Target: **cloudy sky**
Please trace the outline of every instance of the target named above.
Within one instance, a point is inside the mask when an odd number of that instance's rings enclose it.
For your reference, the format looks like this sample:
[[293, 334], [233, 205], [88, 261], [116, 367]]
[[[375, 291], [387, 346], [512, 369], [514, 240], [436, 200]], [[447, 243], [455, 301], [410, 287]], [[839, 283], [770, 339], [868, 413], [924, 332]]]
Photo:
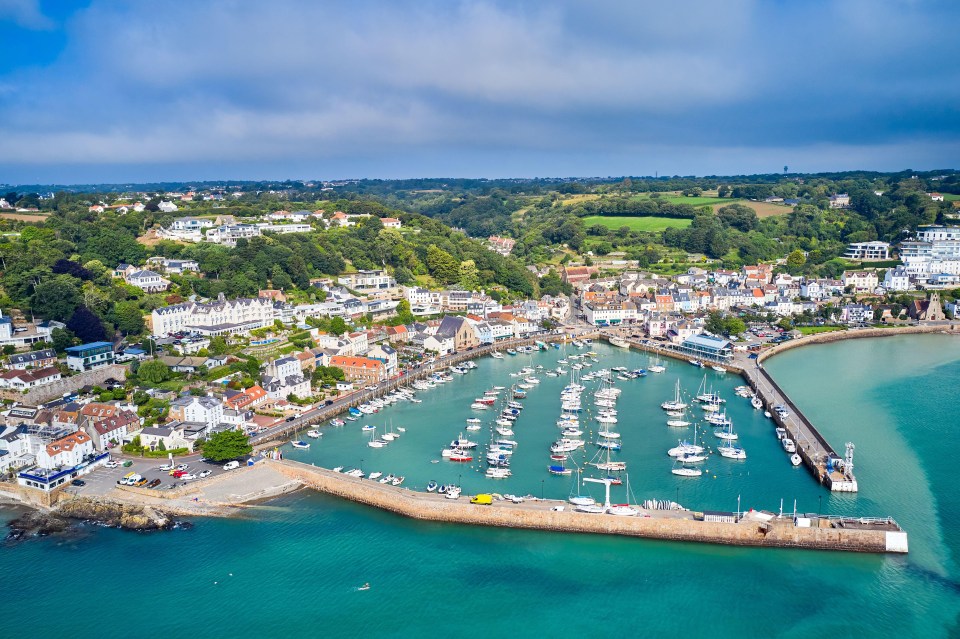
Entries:
[[638, 0], [544, 1], [368, 0], [181, 0], [0, 0], [0, 183], [126, 182], [154, 180], [457, 176], [579, 176], [741, 173], [856, 169], [958, 168], [960, 151], [960, 3], [950, 0]]

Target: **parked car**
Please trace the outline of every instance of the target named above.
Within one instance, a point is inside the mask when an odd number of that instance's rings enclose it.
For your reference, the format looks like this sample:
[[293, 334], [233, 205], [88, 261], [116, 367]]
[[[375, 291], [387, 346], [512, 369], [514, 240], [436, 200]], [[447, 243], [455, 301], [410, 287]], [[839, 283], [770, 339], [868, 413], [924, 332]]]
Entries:
[[72, 486], [76, 486], [78, 487], [85, 486], [86, 484], [85, 480], [79, 479], [74, 479], [71, 483]]
[[111, 460], [106, 462], [105, 461], [104, 467], [107, 468], [112, 469], [117, 468], [119, 467], [119, 463], [115, 461]]
[[133, 484], [138, 487], [139, 487], [143, 486], [147, 484], [149, 480], [145, 479], [147, 478], [143, 478]]
[[230, 461], [225, 464], [223, 468], [226, 472], [227, 471], [239, 468], [240, 465], [238, 461]]
[[159, 470], [162, 471], [166, 472], [174, 469], [174, 468], [173, 464], [165, 464], [161, 466], [160, 465]]
[[180, 464], [175, 468], [178, 470], [187, 470], [188, 466], [187, 464]]
[[151, 488], [152, 489], [157, 487], [161, 484], [161, 480], [159, 479], [154, 479], [154, 480], [150, 482], [147, 486], [147, 488]]
[[287, 417], [285, 421], [287, 422], [291, 422], [295, 420], [297, 417], [294, 415], [290, 415], [292, 416]]
[[200, 478], [204, 478], [209, 476], [212, 474], [212, 470], [207, 469], [199, 473], [198, 477]]
[[187, 472], [186, 470], [175, 470], [170, 472], [170, 475], [177, 479], [181, 478], [188, 473]]
[[186, 473], [179, 477], [181, 479], [187, 481], [197, 479], [197, 475], [190, 473]]

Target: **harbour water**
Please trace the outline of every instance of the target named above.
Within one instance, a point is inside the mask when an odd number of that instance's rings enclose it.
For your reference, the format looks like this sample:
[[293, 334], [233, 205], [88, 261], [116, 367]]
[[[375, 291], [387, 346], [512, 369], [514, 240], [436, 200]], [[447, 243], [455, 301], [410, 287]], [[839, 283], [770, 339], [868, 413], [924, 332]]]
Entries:
[[[951, 473], [958, 437], [949, 397], [960, 382], [960, 341], [939, 335], [844, 342], [798, 349], [768, 360], [766, 367], [835, 447], [854, 440], [860, 494], [834, 495], [814, 483], [805, 469], [790, 467], [765, 418], [730, 391], [740, 378], [707, 372], [708, 382], [724, 396], [749, 458], [741, 463], [712, 456], [699, 480], [675, 477], [665, 451], [681, 434], [667, 427], [659, 403], [671, 397], [677, 376], [688, 393], [696, 390], [704, 373], [684, 363], [670, 362], [666, 373], [618, 384], [624, 391], [618, 409], [631, 490], [638, 498], [677, 499], [690, 508], [734, 510], [738, 493], [743, 507], [791, 509], [795, 498], [801, 511], [894, 516], [910, 534], [910, 555], [900, 556], [753, 549], [421, 523], [304, 491], [276, 501], [240, 520], [198, 520], [194, 529], [146, 536], [90, 527], [80, 539], [34, 541], [0, 549], [0, 571], [11, 595], [0, 599], [4, 634], [85, 637], [136, 633], [147, 636], [213, 628], [237, 636], [420, 636], [440, 630], [460, 637], [512, 633], [518, 628], [583, 636], [688, 633], [718, 637], [827, 635], [956, 637], [960, 597], [956, 556], [960, 549], [960, 506]], [[330, 429], [306, 451], [285, 450], [289, 457], [328, 466], [344, 465], [404, 474], [411, 489], [429, 481], [462, 482], [467, 493], [482, 490], [567, 497], [572, 478], [549, 477], [547, 445], [557, 435], [558, 394], [564, 380], [541, 376], [515, 429], [518, 446], [511, 480], [488, 480], [473, 466], [440, 462], [440, 448], [462, 431], [471, 400], [495, 384], [509, 386], [509, 374], [525, 364], [549, 366], [561, 354], [553, 351], [539, 355], [478, 362], [478, 370], [418, 396], [423, 404], [402, 404], [337, 430]], [[385, 449], [368, 448], [360, 424], [389, 425], [407, 430]], [[596, 345], [603, 366], [644, 366], [648, 357]]]

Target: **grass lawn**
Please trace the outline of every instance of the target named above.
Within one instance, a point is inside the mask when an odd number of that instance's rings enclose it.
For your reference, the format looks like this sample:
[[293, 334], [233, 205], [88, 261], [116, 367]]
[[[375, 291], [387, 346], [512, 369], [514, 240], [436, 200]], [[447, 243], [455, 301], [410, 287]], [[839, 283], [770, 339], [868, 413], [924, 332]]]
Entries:
[[803, 335], [809, 335], [821, 333], [845, 330], [845, 328], [840, 326], [802, 326], [797, 328]]
[[661, 196], [660, 199], [674, 204], [689, 204], [693, 206], [714, 205], [724, 206], [741, 200], [730, 198], [723, 198], [703, 196], [695, 197], [688, 197], [680, 195], [671, 195], [669, 196]]
[[648, 232], [655, 232], [670, 228], [687, 228], [691, 223], [692, 219], [656, 217], [643, 216], [633, 217], [598, 216], [590, 216], [582, 218], [585, 228], [596, 224], [600, 224], [610, 229], [615, 230], [623, 226], [629, 227], [631, 231]]

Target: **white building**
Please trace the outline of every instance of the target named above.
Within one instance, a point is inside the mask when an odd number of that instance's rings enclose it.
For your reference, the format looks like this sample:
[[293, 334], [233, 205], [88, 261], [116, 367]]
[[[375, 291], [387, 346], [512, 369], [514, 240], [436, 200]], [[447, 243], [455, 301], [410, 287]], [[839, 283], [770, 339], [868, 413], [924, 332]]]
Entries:
[[170, 407], [170, 418], [185, 422], [203, 423], [212, 428], [223, 421], [224, 407], [219, 399], [211, 397], [183, 396], [172, 401]]
[[139, 270], [131, 273], [125, 277], [126, 283], [136, 287], [148, 293], [164, 291], [169, 288], [170, 282], [164, 279], [160, 274], [150, 270]]
[[850, 198], [848, 194], [844, 193], [842, 194], [831, 195], [829, 198], [829, 207], [834, 209], [839, 208], [845, 208], [849, 207], [850, 203]]
[[900, 266], [886, 271], [883, 284], [884, 288], [888, 291], [906, 291], [914, 288], [911, 284], [909, 275], [904, 267]]
[[361, 270], [356, 273], [342, 275], [338, 276], [338, 283], [348, 288], [361, 292], [385, 292], [397, 289], [397, 281], [384, 270]]
[[889, 251], [890, 247], [889, 243], [877, 241], [863, 242], [849, 244], [843, 257], [847, 259], [858, 260], [886, 260], [890, 259]]
[[152, 312], [153, 337], [164, 337], [176, 332], [197, 331], [206, 335], [242, 334], [271, 324], [276, 316], [272, 300], [264, 298], [226, 300], [222, 293], [216, 301], [208, 303], [191, 302], [158, 308]]
[[176, 212], [178, 209], [177, 205], [171, 202], [167, 201], [163, 201], [158, 204], [158, 209], [162, 212], [167, 213]]
[[84, 457], [93, 453], [94, 449], [93, 441], [86, 432], [79, 430], [66, 436], [51, 442], [39, 450], [36, 455], [37, 465], [47, 470], [58, 468], [75, 466], [84, 461]]
[[875, 271], [844, 271], [842, 278], [844, 287], [851, 286], [855, 292], [872, 292], [879, 286], [879, 279]]

